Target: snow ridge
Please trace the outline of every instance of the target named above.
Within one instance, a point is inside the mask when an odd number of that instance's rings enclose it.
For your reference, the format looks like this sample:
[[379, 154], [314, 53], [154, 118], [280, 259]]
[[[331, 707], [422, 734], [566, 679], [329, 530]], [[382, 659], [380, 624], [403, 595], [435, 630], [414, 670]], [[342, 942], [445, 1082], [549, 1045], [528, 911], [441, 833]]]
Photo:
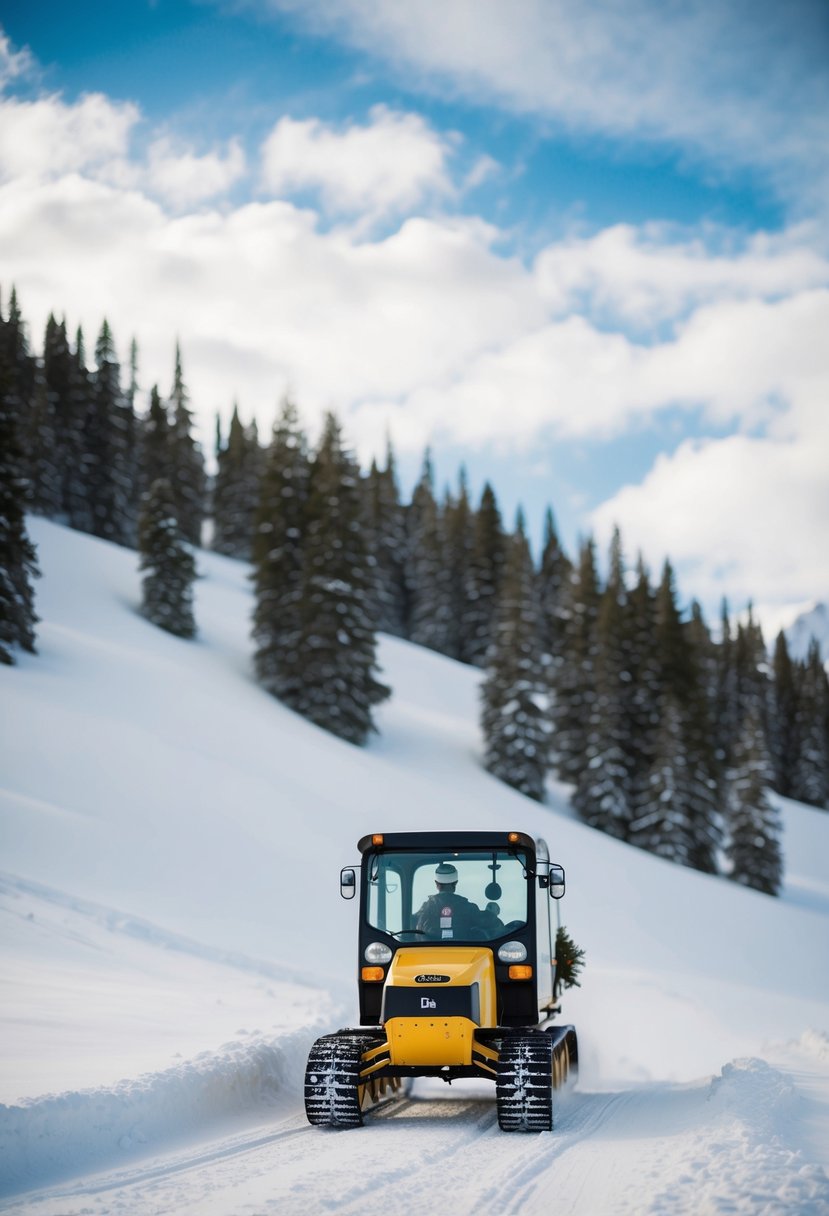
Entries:
[[227, 1043], [215, 1053], [207, 1052], [168, 1070], [119, 1083], [112, 1087], [52, 1095], [13, 1106], [0, 1106], [0, 1197], [135, 1156], [143, 1156], [154, 1147], [180, 1140], [183, 1128], [189, 1135], [236, 1114], [274, 1106], [283, 1096], [297, 1100], [301, 1090], [305, 1062], [311, 1043], [326, 1027], [317, 1024], [275, 1041], [266, 1039]]

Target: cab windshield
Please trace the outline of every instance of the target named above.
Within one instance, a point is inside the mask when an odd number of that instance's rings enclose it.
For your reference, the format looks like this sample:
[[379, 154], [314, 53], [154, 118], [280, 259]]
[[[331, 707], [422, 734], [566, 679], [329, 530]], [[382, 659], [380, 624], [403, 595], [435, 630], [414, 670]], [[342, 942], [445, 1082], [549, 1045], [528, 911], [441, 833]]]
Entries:
[[370, 926], [410, 944], [426, 941], [468, 941], [493, 940], [527, 924], [528, 885], [527, 854], [477, 850], [466, 852], [421, 854], [385, 852], [368, 856], [366, 914]]

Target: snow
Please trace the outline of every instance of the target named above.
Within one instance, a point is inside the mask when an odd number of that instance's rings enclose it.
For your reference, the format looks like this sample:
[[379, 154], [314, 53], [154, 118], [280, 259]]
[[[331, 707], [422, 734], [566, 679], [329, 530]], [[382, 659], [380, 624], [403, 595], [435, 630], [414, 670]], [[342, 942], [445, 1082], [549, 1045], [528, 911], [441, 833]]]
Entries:
[[792, 658], [804, 661], [807, 657], [810, 645], [814, 639], [818, 642], [821, 657], [825, 662], [829, 662], [829, 605], [819, 601], [806, 611], [802, 612], [785, 631], [789, 652]]
[[[251, 587], [244, 565], [202, 552], [194, 607], [200, 636], [190, 643], [167, 636], [140, 617], [136, 554], [33, 518], [29, 523], [44, 577], [37, 583], [38, 653], [0, 671], [0, 959], [0, 1202], [7, 1211], [38, 1213], [412, 1212], [435, 1190], [452, 1212], [695, 1213], [829, 1213], [829, 814], [780, 799], [787, 884], [779, 901], [672, 865], [596, 833], [574, 819], [562, 785], [550, 782], [548, 806], [539, 806], [494, 780], [480, 767], [479, 673], [398, 640], [383, 637], [378, 656], [394, 695], [377, 713], [381, 733], [364, 749], [352, 748], [290, 713], [256, 687], [250, 676]], [[544, 837], [568, 873], [562, 920], [588, 955], [582, 988], [565, 994], [565, 1015], [580, 1031], [580, 1086], [557, 1103], [555, 1132], [541, 1136], [503, 1135], [496, 1126], [493, 1086], [418, 1082], [412, 1098], [370, 1115], [363, 1130], [340, 1132], [309, 1128], [302, 1113], [301, 1082], [307, 1048], [319, 1033], [355, 1021], [356, 908], [339, 897], [338, 868], [356, 862], [356, 840], [366, 832], [429, 828], [518, 828]]]

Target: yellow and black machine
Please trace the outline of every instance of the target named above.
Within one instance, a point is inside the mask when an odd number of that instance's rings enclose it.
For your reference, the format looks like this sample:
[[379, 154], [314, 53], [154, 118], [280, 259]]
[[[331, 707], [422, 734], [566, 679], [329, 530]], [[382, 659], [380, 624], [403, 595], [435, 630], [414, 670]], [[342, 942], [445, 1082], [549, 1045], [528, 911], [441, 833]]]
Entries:
[[368, 835], [358, 841], [362, 860], [359, 876], [353, 867], [341, 871], [341, 895], [360, 900], [359, 957], [360, 1028], [341, 1030], [317, 1040], [310, 1053], [305, 1080], [305, 1113], [314, 1126], [359, 1127], [365, 1111], [416, 1077], [485, 1077], [495, 1082], [498, 1122], [504, 1131], [544, 1131], [553, 1127], [553, 1092], [577, 1074], [578, 1050], [575, 1028], [554, 1022], [558, 1012], [554, 943], [559, 920], [557, 901], [565, 894], [565, 875], [562, 866], [550, 862], [547, 844], [522, 832], [420, 832]]

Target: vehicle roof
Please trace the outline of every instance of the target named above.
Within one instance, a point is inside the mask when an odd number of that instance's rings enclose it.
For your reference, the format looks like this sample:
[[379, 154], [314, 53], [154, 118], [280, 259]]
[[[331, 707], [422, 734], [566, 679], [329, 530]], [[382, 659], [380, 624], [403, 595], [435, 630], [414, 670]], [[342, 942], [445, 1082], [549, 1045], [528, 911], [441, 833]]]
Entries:
[[[358, 846], [360, 853], [409, 850], [425, 852], [434, 850], [444, 852], [461, 851], [467, 849], [491, 849], [508, 850], [518, 847], [529, 851], [535, 856], [536, 843], [531, 835], [518, 832], [451, 832], [424, 832], [382, 833], [382, 844], [374, 844], [374, 835], [370, 834], [359, 839]], [[510, 835], [518, 838], [510, 840]]]

